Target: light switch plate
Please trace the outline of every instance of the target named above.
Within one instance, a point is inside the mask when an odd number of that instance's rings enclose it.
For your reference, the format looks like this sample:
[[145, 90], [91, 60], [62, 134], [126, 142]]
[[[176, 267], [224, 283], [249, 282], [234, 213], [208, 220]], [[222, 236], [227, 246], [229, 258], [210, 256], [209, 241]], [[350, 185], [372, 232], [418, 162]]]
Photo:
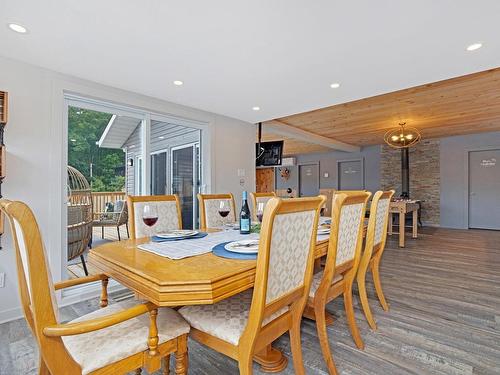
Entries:
[[245, 169], [238, 169], [238, 177], [245, 177]]
[[5, 284], [5, 273], [3, 272], [1, 273], [0, 274], [0, 288], [4, 288]]
[[327, 172], [324, 173], [324, 178], [328, 178], [329, 177], [329, 173]]

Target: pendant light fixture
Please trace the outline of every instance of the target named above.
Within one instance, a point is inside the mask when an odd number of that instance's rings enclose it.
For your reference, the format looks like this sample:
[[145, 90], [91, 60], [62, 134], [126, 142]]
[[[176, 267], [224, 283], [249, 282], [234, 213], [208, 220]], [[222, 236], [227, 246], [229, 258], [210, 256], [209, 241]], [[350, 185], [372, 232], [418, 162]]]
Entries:
[[391, 147], [400, 149], [403, 148], [407, 148], [416, 144], [421, 140], [421, 135], [419, 131], [415, 128], [410, 127], [406, 127], [406, 122], [401, 122], [403, 123], [399, 123], [399, 126], [390, 130], [385, 133], [384, 137], [384, 141]]

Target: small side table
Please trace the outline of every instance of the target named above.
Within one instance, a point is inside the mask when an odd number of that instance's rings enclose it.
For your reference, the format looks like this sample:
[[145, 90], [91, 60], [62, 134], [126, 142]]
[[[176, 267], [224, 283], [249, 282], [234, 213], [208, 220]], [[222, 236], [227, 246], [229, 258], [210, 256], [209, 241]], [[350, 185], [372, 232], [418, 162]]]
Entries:
[[393, 234], [392, 225], [393, 227], [393, 214], [399, 214], [399, 247], [405, 247], [405, 218], [407, 213], [412, 213], [412, 238], [417, 238], [418, 233], [418, 211], [420, 207], [419, 201], [394, 201], [390, 203], [389, 212], [389, 223], [388, 234], [391, 235]]

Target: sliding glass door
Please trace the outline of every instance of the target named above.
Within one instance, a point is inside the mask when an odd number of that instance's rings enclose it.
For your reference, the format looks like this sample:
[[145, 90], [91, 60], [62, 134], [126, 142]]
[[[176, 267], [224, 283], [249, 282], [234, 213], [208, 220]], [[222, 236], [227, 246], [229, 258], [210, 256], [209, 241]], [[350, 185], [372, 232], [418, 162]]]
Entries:
[[184, 228], [191, 229], [198, 227], [197, 219], [198, 217], [198, 208], [196, 195], [199, 191], [200, 183], [200, 177], [199, 143], [195, 143], [172, 148], [171, 153], [171, 171], [172, 193], [179, 196], [181, 203], [182, 219]]
[[166, 195], [169, 191], [168, 187], [167, 174], [167, 151], [161, 151], [151, 154], [151, 195]]
[[[70, 278], [80, 277], [92, 272], [85, 264], [89, 246], [96, 247], [106, 242], [126, 239], [128, 234], [124, 212], [127, 195], [158, 195], [179, 194], [184, 228], [198, 228], [198, 211], [196, 195], [199, 191], [201, 175], [200, 148], [202, 132], [206, 125], [197, 121], [157, 114], [140, 109], [67, 94], [65, 98], [65, 110], [67, 122], [67, 153], [63, 168], [82, 175], [81, 181], [86, 180], [85, 188], [78, 188], [70, 184], [73, 180], [69, 173], [64, 188], [64, 199], [67, 205], [67, 214], [63, 221], [65, 233], [63, 243], [63, 267]], [[78, 199], [81, 189], [87, 195], [85, 207]]]

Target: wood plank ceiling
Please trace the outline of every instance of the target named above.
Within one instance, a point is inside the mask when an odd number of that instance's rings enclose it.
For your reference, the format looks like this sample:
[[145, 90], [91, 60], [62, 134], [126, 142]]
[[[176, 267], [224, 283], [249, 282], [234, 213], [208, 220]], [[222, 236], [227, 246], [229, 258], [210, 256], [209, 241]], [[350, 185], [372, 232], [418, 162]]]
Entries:
[[[420, 130], [424, 139], [500, 130], [500, 67], [490, 70], [402, 90], [299, 114], [284, 117], [272, 120], [274, 124], [279, 123], [296, 127], [317, 134], [355, 145], [363, 146], [383, 143], [383, 137], [386, 131], [402, 122]], [[328, 148], [288, 138], [285, 142], [285, 155], [293, 154], [330, 151]], [[282, 136], [266, 132], [264, 123], [263, 140], [285, 139]]]

